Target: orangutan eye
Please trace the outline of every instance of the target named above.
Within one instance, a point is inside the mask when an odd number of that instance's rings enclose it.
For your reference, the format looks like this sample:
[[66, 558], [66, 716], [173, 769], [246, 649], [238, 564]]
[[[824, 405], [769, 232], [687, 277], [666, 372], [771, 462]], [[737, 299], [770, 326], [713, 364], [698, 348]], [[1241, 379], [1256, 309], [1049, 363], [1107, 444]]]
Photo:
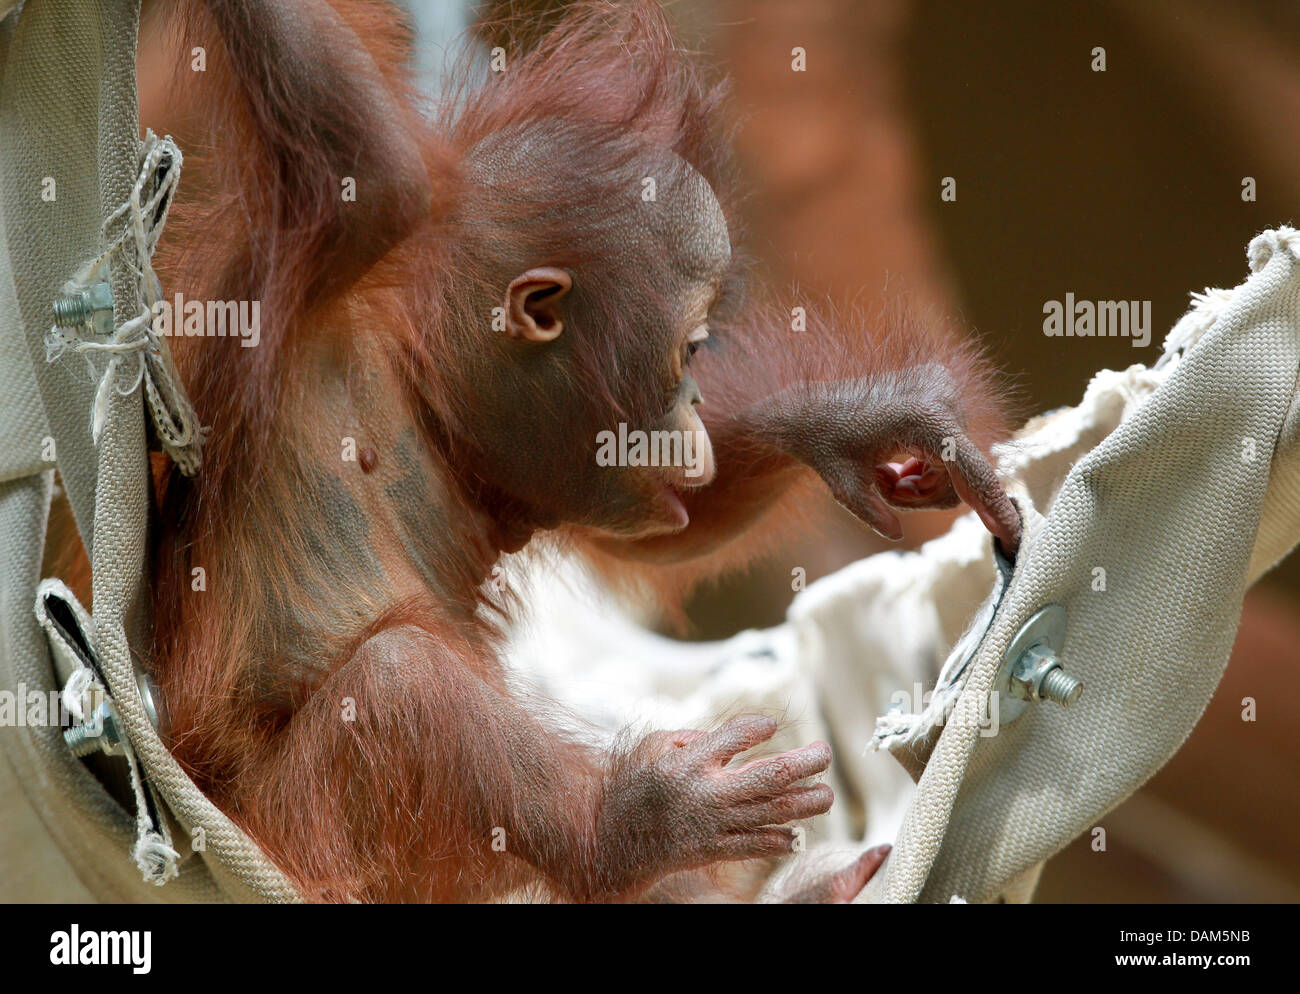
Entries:
[[708, 329], [707, 324], [702, 323], [691, 331], [688, 335], [685, 343], [683, 365], [686, 365], [694, 356], [698, 350], [700, 341], [701, 342], [708, 338]]

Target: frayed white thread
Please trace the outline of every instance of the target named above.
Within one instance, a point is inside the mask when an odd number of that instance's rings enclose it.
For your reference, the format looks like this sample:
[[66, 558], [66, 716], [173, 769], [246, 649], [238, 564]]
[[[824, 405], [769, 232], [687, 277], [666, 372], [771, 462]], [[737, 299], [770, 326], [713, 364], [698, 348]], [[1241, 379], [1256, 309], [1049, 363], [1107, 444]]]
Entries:
[[133, 852], [133, 858], [146, 883], [162, 886], [170, 879], [175, 878], [179, 872], [176, 864], [179, 859], [179, 853], [162, 836], [154, 832], [149, 832], [146, 837], [139, 838]]
[[1293, 255], [1300, 259], [1300, 232], [1290, 226], [1279, 226], [1278, 228], [1263, 232], [1252, 239], [1247, 248], [1247, 261], [1252, 272], [1258, 272], [1272, 257], [1277, 250], [1289, 251]]
[[[168, 823], [160, 814], [156, 820], [150, 815], [150, 799], [153, 803], [152, 810], [161, 812], [162, 804], [156, 792], [142, 777], [139, 760], [129, 738], [127, 734], [116, 748], [127, 761], [131, 787], [135, 803], [135, 822], [136, 836], [131, 855], [146, 882], [159, 886], [178, 876], [179, 853], [174, 849]], [[82, 665], [72, 672], [59, 695], [63, 708], [82, 723], [109, 694], [93, 667]], [[58, 640], [66, 645], [66, 637], [51, 623], [44, 597], [52, 593], [63, 598], [77, 620], [83, 637], [93, 642], [93, 621], [61, 581], [46, 579], [39, 585], [36, 606], [36, 615], [48, 638]]]
[[[1154, 368], [1163, 368], [1177, 356], [1186, 354], [1214, 325], [1237, 294], [1237, 289], [1207, 288], [1201, 293], [1191, 293], [1191, 307], [1176, 323], [1165, 338], [1162, 356]], [[1259, 272], [1278, 251], [1285, 251], [1300, 260], [1300, 232], [1286, 225], [1264, 232], [1252, 239], [1247, 249], [1247, 262], [1252, 273]]]
[[[143, 386], [153, 422], [163, 447], [185, 475], [195, 475], [200, 465], [204, 432], [176, 377], [153, 326], [153, 309], [162, 292], [152, 265], [152, 256], [166, 224], [168, 210], [178, 184], [183, 158], [170, 136], [160, 139], [149, 129], [140, 145], [140, 169], [128, 200], [107, 216], [101, 229], [104, 239], [120, 223], [121, 229], [100, 255], [83, 264], [62, 289], [66, 296], [85, 291], [99, 282], [111, 282], [110, 260], [116, 255], [133, 274], [135, 315], [116, 328], [110, 341], [87, 339], [73, 329], [53, 327], [46, 333], [46, 360], [50, 363], [69, 350], [83, 355], [99, 383], [92, 405], [90, 434], [98, 446], [106, 421], [112, 389], [126, 396]], [[125, 389], [118, 383], [120, 372], [133, 355], [136, 363], [134, 375]], [[110, 357], [102, 376], [96, 372], [91, 356], [98, 354]], [[152, 184], [152, 192], [144, 202], [141, 197]]]
[[1163, 363], [1165, 358], [1178, 353], [1184, 354], [1193, 347], [1216, 322], [1235, 295], [1235, 290], [1212, 288], [1207, 287], [1202, 293], [1191, 293], [1192, 306], [1176, 323], [1166, 337], [1163, 348], [1164, 354], [1159, 362]]
[[82, 666], [71, 675], [61, 693], [61, 701], [63, 708], [80, 722], [84, 722], [92, 703], [88, 700], [91, 689], [96, 683], [94, 671], [90, 667]]
[[[132, 858], [140, 871], [144, 882], [159, 886], [178, 876], [179, 853], [174, 849], [166, 821], [160, 816], [157, 820], [157, 829], [150, 817], [145, 791], [150, 788], [146, 786], [140, 772], [139, 760], [128, 742], [123, 742], [123, 749], [127, 759], [130, 773], [130, 780], [136, 804], [136, 841], [132, 851]], [[158, 798], [154, 795], [155, 805]]]
[[874, 731], [862, 754], [872, 751], [890, 751], [915, 744], [935, 726], [944, 723], [954, 714], [967, 679], [969, 667], [991, 623], [1000, 599], [1001, 580], [998, 587], [983, 604], [947, 657], [928, 701], [913, 701], [914, 713], [895, 710], [877, 718]]
[[[128, 764], [130, 782], [136, 808], [135, 817], [136, 838], [131, 855], [145, 882], [161, 886], [178, 875], [179, 854], [173, 847], [169, 829], [164, 818], [158, 817], [156, 827], [145, 792], [153, 790], [143, 779], [138, 758], [127, 735], [118, 747]], [[103, 700], [108, 694], [92, 668], [83, 666], [72, 674], [61, 693], [62, 706], [83, 723], [96, 705], [97, 700]], [[153, 794], [154, 810], [160, 810], [159, 799]]]

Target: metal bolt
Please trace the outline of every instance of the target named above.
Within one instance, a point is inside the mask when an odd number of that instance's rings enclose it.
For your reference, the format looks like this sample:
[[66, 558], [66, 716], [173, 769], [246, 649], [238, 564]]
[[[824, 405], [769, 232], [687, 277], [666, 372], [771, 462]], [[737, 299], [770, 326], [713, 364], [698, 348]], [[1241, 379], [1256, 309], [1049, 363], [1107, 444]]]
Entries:
[[1081, 683], [1064, 672], [1054, 649], [1044, 642], [1030, 647], [1020, 655], [1010, 675], [1010, 689], [1012, 694], [1020, 699], [1030, 701], [1048, 699], [1067, 707], [1080, 696], [1082, 689]]
[[1067, 707], [1079, 699], [1082, 693], [1083, 687], [1082, 683], [1064, 672], [1058, 665], [1046, 674], [1040, 686], [1040, 696]]
[[1002, 666], [995, 689], [1013, 699], [1012, 706], [1004, 711], [1004, 721], [1014, 720], [1026, 705], [1017, 702], [1050, 700], [1066, 708], [1078, 700], [1084, 690], [1081, 682], [1063, 671], [1059, 655], [1064, 643], [1066, 624], [1066, 611], [1061, 605], [1051, 604], [1038, 611], [1025, 623], [1012, 641], [1003, 657]]
[[113, 331], [113, 296], [111, 286], [106, 282], [98, 282], [88, 289], [58, 298], [53, 303], [54, 320], [58, 327], [72, 328], [90, 324], [96, 334], [111, 335]]
[[110, 702], [104, 700], [94, 710], [89, 721], [68, 729], [64, 733], [64, 738], [74, 755], [79, 758], [101, 750], [110, 755], [117, 754], [125, 738], [116, 710]]

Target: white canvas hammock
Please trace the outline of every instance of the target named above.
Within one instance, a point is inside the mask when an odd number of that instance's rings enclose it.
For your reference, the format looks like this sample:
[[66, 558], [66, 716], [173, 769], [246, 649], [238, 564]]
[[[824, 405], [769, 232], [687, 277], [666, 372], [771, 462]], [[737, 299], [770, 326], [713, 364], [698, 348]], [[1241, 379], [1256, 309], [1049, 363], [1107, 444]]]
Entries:
[[[858, 820], [835, 810], [813, 829], [811, 852], [893, 842], [894, 852], [863, 895], [869, 901], [1029, 900], [1042, 863], [1125, 799], [1173, 756], [1203, 713], [1227, 664], [1246, 588], [1287, 553], [1300, 537], [1300, 463], [1295, 402], [1300, 355], [1300, 233], [1285, 227], [1259, 235], [1248, 248], [1251, 277], [1234, 291], [1208, 290], [1170, 333], [1158, 364], [1097, 373], [1080, 404], [1034, 419], [1010, 442], [994, 448], [1000, 473], [1025, 515], [1026, 535], [1008, 583], [1000, 578], [987, 532], [972, 513], [915, 553], [886, 552], [857, 562], [796, 594], [784, 625], [714, 644], [683, 647], [639, 629], [608, 604], [587, 611], [569, 601], [599, 597], [578, 579], [532, 585], [535, 594], [554, 598], [516, 643], [516, 661], [553, 694], [605, 728], [644, 719], [666, 727], [691, 727], [719, 712], [753, 708], [786, 713], [783, 749], [824, 737], [837, 747], [830, 781], [840, 797], [862, 804]], [[1066, 612], [1062, 668], [1085, 688], [1072, 706], [989, 699], [1009, 643], [1039, 609], [1055, 604]]]
[[[140, 216], [131, 210], [151, 150], [138, 140], [135, 62], [138, 21], [137, 0], [27, 0], [0, 24], [0, 363], [0, 690], [44, 694], [61, 689], [41, 621], [49, 624], [47, 599], [37, 605], [37, 587], [53, 480], [52, 452], [93, 568], [94, 630], [83, 631], [149, 786], [144, 809], [125, 810], [68, 748], [61, 728], [47, 724], [0, 728], [5, 764], [0, 832], [26, 841], [26, 850], [6, 843], [0, 883], [33, 878], [38, 889], [15, 896], [48, 900], [294, 900], [296, 891], [253, 843], [198, 791], [163, 746], [141, 700], [130, 650], [148, 621], [143, 616], [147, 478], [145, 397], [160, 437], [167, 437], [185, 418], [184, 392], [169, 393], [167, 349], [134, 320], [152, 287], [136, 250], [145, 239], [130, 237], [108, 260], [118, 352], [99, 359], [94, 378], [73, 348], [53, 362], [46, 362], [52, 302]], [[203, 853], [193, 852], [190, 832], [202, 827]]]
[[[1027, 900], [1043, 862], [1144, 782], [1177, 750], [1205, 708], [1226, 664], [1245, 589], [1300, 538], [1300, 456], [1296, 447], [1300, 236], [1284, 227], [1250, 243], [1250, 278], [1233, 292], [1208, 292], [1174, 330], [1158, 366], [1098, 374], [1080, 405], [1037, 419], [999, 453], [1001, 470], [1026, 517], [1025, 541], [1004, 585], [986, 534], [970, 516], [918, 552], [873, 556], [815, 584], [796, 598], [785, 624], [715, 644], [684, 645], [655, 638], [605, 610], [581, 612], [542, 599], [512, 648], [515, 661], [562, 700], [608, 728], [633, 719], [683, 727], [719, 710], [763, 707], [787, 714], [789, 744], [825, 736], [838, 747], [833, 778], [845, 802], [811, 829], [814, 848], [893, 840], [896, 849], [863, 895], [869, 901]], [[56, 900], [293, 901], [297, 892], [254, 844], [199, 792], [162, 745], [140, 694], [130, 649], [145, 628], [146, 412], [184, 458], [186, 403], [170, 374], [165, 345], [130, 324], [150, 289], [139, 253], [119, 251], [109, 258], [117, 355], [149, 356], [149, 363], [121, 361], [104, 391], [105, 362], [92, 378], [74, 349], [47, 363], [51, 302], [120, 232], [105, 223], [149, 185], [142, 168], [153, 148], [138, 142], [134, 66], [138, 9], [135, 1], [31, 0], [0, 22], [0, 692], [57, 693], [68, 679], [104, 684], [143, 776], [128, 810], [72, 755], [59, 726], [0, 726], [0, 898]], [[1073, 707], [1032, 702], [994, 735], [979, 734], [1005, 651], [1028, 619], [1049, 603], [1065, 609], [1062, 666], [1086, 688]], [[49, 441], [95, 573], [93, 621], [38, 581], [52, 485]], [[934, 695], [877, 720], [918, 684]], [[57, 199], [40, 197], [53, 177]]]

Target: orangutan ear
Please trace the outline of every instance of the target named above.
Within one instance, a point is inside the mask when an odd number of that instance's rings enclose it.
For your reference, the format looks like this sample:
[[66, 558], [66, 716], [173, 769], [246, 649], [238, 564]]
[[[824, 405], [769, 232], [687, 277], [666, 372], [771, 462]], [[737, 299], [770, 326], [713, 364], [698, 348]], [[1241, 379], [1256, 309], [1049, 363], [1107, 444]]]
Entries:
[[572, 286], [572, 279], [566, 271], [553, 267], [538, 267], [527, 271], [516, 278], [509, 284], [506, 301], [506, 331], [510, 337], [535, 342], [547, 342], [555, 340], [564, 330], [561, 302]]

